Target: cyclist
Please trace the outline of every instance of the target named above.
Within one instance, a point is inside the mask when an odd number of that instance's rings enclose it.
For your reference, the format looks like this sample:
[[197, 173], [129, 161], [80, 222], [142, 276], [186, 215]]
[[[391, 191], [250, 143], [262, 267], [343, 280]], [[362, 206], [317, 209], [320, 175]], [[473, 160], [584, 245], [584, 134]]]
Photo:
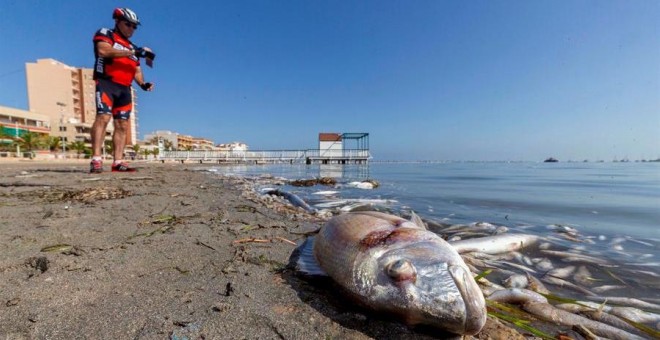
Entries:
[[129, 121], [133, 108], [131, 85], [134, 80], [144, 91], [151, 91], [155, 88], [153, 83], [145, 82], [143, 73], [140, 66], [140, 58], [146, 59], [146, 63], [150, 66], [156, 55], [147, 47], [139, 47], [129, 40], [141, 23], [134, 11], [127, 8], [117, 8], [112, 12], [115, 25], [113, 29], [103, 28], [97, 31], [93, 38], [95, 61], [93, 74], [96, 85], [96, 100], [97, 114], [91, 132], [93, 154], [90, 166], [90, 173], [103, 173], [103, 167], [101, 154], [107, 126], [112, 117], [115, 130], [112, 137], [113, 147], [113, 163], [110, 169], [114, 172], [132, 172], [136, 170], [128, 165], [123, 159], [124, 149], [126, 145], [127, 132], [130, 128]]

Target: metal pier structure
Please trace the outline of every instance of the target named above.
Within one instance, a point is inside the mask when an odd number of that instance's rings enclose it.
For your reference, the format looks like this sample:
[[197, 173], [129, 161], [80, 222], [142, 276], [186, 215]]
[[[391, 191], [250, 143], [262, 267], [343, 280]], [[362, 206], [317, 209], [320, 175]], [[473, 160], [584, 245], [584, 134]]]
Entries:
[[195, 162], [204, 163], [208, 162], [215, 163], [228, 163], [267, 164], [271, 163], [310, 164], [366, 164], [371, 158], [368, 150], [343, 150], [342, 154], [323, 155], [318, 149], [310, 149], [308, 150], [276, 150], [254, 151], [205, 151], [201, 150], [191, 151], [163, 151], [159, 152], [158, 159], [162, 161]]
[[[369, 133], [319, 133], [319, 149], [295, 150], [270, 150], [258, 151], [236, 150], [230, 151], [206, 150], [184, 151], [165, 151], [161, 142], [158, 159], [162, 161], [170, 160], [183, 162], [187, 161], [225, 163], [253, 163], [258, 164], [279, 163], [332, 164], [367, 164], [371, 156], [369, 150]], [[353, 148], [348, 148], [346, 142], [355, 144]]]

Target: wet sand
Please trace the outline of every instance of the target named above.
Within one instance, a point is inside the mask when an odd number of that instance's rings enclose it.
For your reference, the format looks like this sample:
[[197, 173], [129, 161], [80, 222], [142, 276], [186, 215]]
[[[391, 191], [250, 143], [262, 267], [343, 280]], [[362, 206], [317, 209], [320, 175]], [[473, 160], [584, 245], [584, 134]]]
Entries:
[[[0, 162], [0, 339], [399, 339], [448, 338], [436, 330], [412, 329], [380, 315], [373, 315], [350, 302], [327, 280], [298, 277], [288, 265], [295, 244], [303, 239], [305, 233], [320, 227], [323, 222], [316, 217], [275, 200], [264, 200], [249, 189], [249, 183], [237, 178], [219, 178], [199, 169], [205, 165], [169, 163], [134, 163], [141, 171], [131, 174], [106, 173], [89, 175], [87, 162], [25, 162]], [[491, 319], [477, 339], [511, 339], [521, 335], [497, 321]]]

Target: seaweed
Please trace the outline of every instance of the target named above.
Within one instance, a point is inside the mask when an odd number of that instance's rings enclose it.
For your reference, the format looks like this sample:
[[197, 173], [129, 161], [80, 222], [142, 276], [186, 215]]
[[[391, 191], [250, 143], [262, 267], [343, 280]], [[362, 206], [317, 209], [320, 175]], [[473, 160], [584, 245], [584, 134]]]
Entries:
[[529, 332], [536, 336], [546, 340], [552, 340], [556, 338], [552, 336], [530, 325], [529, 326], [530, 321], [517, 318], [513, 316], [508, 315], [490, 311], [492, 312], [488, 312], [488, 315], [508, 322], [519, 328]]

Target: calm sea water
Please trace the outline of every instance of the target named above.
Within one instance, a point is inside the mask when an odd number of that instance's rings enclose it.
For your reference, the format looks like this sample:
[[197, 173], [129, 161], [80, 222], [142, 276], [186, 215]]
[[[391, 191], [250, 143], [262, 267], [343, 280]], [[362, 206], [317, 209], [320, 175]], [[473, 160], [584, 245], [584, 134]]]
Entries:
[[[294, 192], [313, 206], [322, 207], [353, 203], [357, 201], [370, 202], [395, 212], [412, 209], [425, 219], [451, 224], [487, 222], [523, 232], [547, 236], [556, 225], [573, 227], [584, 237], [595, 241], [584, 245], [592, 254], [603, 254], [619, 261], [633, 261], [641, 259], [651, 265], [660, 263], [660, 163], [449, 163], [374, 163], [367, 165], [269, 165], [233, 166], [216, 168], [220, 173], [247, 176], [267, 174], [288, 179], [308, 179], [322, 177], [335, 177], [339, 184], [335, 187], [284, 187], [289, 191]], [[351, 183], [372, 178], [380, 183], [379, 187], [369, 190], [355, 188]], [[317, 194], [321, 191], [337, 191], [323, 195]]]

